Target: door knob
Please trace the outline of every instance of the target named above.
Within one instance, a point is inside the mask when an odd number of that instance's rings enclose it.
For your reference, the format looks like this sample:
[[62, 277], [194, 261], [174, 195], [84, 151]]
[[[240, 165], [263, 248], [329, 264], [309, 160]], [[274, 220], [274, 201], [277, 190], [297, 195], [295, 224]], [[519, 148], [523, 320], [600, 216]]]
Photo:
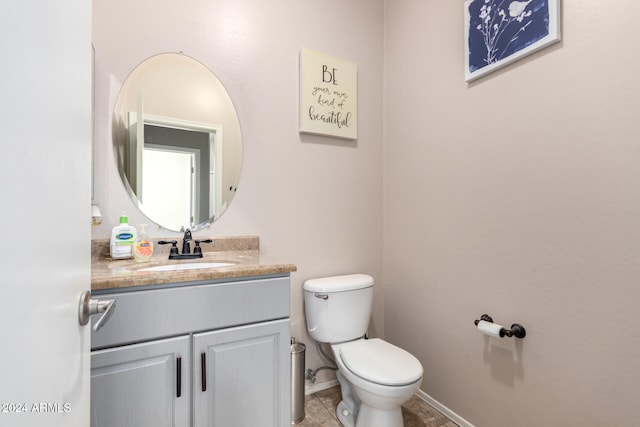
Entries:
[[88, 290], [83, 292], [80, 298], [79, 309], [79, 323], [84, 326], [88, 323], [91, 315], [102, 313], [102, 315], [94, 325], [92, 330], [97, 331], [110, 319], [115, 309], [115, 299], [103, 300], [95, 299], [91, 298], [91, 291]]

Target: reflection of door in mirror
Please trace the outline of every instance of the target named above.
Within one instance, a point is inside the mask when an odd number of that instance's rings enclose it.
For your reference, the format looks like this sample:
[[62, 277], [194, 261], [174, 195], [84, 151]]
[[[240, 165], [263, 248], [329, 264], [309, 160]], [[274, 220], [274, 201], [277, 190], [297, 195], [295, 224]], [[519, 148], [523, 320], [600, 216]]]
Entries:
[[[132, 189], [136, 195], [142, 211], [155, 221], [170, 229], [178, 230], [182, 227], [193, 227], [215, 217], [221, 206], [221, 168], [222, 130], [221, 126], [189, 122], [177, 119], [144, 114], [143, 126], [138, 126], [136, 113], [129, 112], [129, 147], [127, 163], [134, 166], [128, 175]], [[189, 186], [178, 184], [187, 182], [181, 165], [186, 165], [186, 160], [178, 160], [180, 153], [193, 160], [193, 164], [189, 170]], [[141, 139], [145, 144], [138, 144]]]
[[142, 190], [138, 197], [141, 202], [140, 207], [144, 213], [153, 212], [158, 221], [174, 229], [189, 228], [193, 222], [193, 214], [195, 210], [195, 175], [198, 171], [196, 167], [196, 152], [191, 152], [187, 149], [173, 149], [159, 145], [145, 144], [142, 165]]

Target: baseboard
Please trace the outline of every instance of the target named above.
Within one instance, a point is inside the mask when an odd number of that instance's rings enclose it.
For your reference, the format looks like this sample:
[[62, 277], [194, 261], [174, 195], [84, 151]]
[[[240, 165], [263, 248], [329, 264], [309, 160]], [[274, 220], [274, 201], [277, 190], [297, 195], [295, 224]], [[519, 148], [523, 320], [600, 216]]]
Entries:
[[418, 390], [416, 396], [423, 400], [448, 418], [457, 424], [461, 427], [474, 427], [474, 425], [469, 422], [427, 394], [423, 390]]
[[339, 383], [337, 379], [333, 379], [328, 381], [320, 383], [309, 385], [305, 385], [305, 395], [309, 395], [321, 391], [337, 386]]

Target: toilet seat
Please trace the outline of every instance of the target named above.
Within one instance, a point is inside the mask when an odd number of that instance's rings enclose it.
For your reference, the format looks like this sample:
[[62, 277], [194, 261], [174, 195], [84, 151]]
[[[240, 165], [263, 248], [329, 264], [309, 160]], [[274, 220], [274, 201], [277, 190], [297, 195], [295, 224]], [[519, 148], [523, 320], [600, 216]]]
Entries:
[[400, 386], [414, 383], [422, 377], [423, 369], [419, 361], [410, 353], [380, 339], [362, 339], [340, 345], [340, 357], [344, 364], [351, 372], [367, 381], [382, 385], [393, 386]]

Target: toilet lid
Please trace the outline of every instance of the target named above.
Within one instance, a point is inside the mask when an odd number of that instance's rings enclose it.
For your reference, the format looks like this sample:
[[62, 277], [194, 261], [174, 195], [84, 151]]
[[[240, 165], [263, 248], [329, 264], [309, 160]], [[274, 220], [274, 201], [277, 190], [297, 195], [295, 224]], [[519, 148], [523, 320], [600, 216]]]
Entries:
[[419, 380], [423, 373], [423, 369], [419, 361], [411, 354], [406, 351], [380, 339], [363, 339], [343, 345], [340, 350], [340, 357], [348, 369], [355, 374], [368, 381], [383, 385], [397, 386], [411, 384]]

